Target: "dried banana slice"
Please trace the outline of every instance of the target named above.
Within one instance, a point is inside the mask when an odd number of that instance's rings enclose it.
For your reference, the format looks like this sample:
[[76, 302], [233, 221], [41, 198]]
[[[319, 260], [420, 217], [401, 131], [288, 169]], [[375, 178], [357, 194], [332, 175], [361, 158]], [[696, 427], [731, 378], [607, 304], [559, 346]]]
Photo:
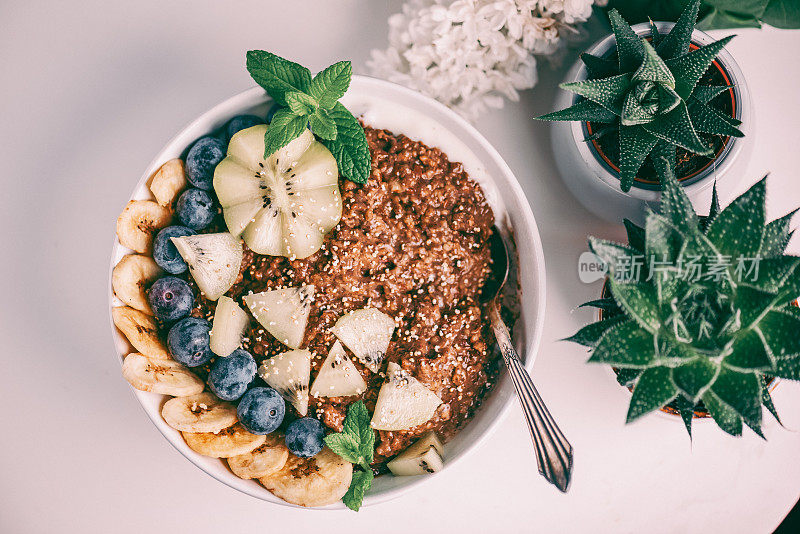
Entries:
[[161, 166], [154, 174], [151, 179], [149, 187], [155, 198], [158, 204], [164, 207], [172, 208], [174, 203], [180, 192], [184, 190], [187, 186], [187, 180], [185, 176], [185, 168], [183, 160], [177, 158], [168, 161]]
[[137, 254], [131, 254], [123, 257], [114, 268], [112, 274], [112, 287], [116, 296], [127, 305], [149, 315], [154, 315], [146, 297], [146, 288], [151, 284], [161, 275], [162, 271], [151, 257]]
[[240, 478], [245, 479], [259, 478], [273, 474], [283, 468], [289, 456], [289, 452], [284, 443], [284, 435], [276, 432], [265, 436], [265, 442], [257, 448], [245, 454], [230, 457], [226, 460], [232, 472]]
[[170, 360], [171, 356], [158, 335], [157, 325], [152, 317], [140, 311], [130, 307], [125, 306], [112, 308], [112, 316], [114, 324], [123, 334], [137, 351], [149, 358], [155, 359]]
[[226, 458], [242, 455], [254, 450], [264, 443], [266, 436], [253, 434], [246, 430], [239, 422], [229, 427], [222, 429], [218, 433], [206, 432], [197, 433], [183, 432], [182, 434], [186, 442], [192, 450], [202, 455], [217, 458]]
[[271, 475], [259, 478], [262, 485], [276, 496], [290, 503], [302, 506], [312, 507], [323, 506], [339, 501], [347, 491], [351, 481], [353, 469], [352, 465], [326, 447], [313, 458], [301, 458], [291, 454], [281, 470]]
[[132, 353], [125, 357], [122, 368], [123, 377], [135, 388], [139, 390], [178, 397], [193, 395], [202, 392], [205, 386], [203, 381], [182, 364], [171, 360], [152, 360], [138, 353]]
[[131, 200], [126, 206], [117, 220], [117, 236], [122, 245], [140, 253], [150, 252], [152, 248], [153, 235], [160, 229], [168, 225], [172, 217], [171, 211], [155, 202], [148, 200]]
[[162, 417], [172, 428], [184, 432], [211, 433], [218, 432], [235, 424], [238, 420], [235, 406], [227, 402], [222, 401], [212, 394], [208, 393], [201, 393], [191, 396], [171, 399], [165, 403], [162, 409]]

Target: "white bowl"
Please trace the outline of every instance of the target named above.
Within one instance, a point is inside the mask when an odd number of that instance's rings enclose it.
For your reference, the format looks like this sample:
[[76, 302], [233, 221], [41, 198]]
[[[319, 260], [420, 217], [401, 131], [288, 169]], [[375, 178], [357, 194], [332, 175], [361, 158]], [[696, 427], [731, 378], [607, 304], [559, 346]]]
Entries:
[[[361, 116], [371, 126], [390, 130], [441, 148], [452, 161], [461, 161], [470, 175], [480, 182], [497, 218], [498, 225], [509, 224], [513, 230], [520, 260], [518, 273], [522, 295], [521, 314], [514, 330], [517, 349], [530, 371], [541, 339], [545, 306], [545, 273], [542, 247], [536, 223], [523, 191], [509, 168], [496, 151], [477, 130], [449, 109], [430, 98], [395, 84], [367, 77], [354, 76], [349, 90], [342, 102], [357, 116]], [[213, 131], [237, 114], [251, 113], [264, 116], [271, 103], [263, 89], [255, 87], [224, 101], [196, 119], [169, 142], [146, 169], [135, 188], [131, 199], [152, 198], [145, 182], [167, 160], [181, 156], [194, 140]], [[277, 498], [255, 481], [239, 479], [230, 472], [224, 461], [202, 456], [189, 449], [179, 433], [164, 422], [159, 412], [166, 396], [133, 390], [149, 418], [169, 442], [195, 465], [219, 481], [244, 493], [272, 503], [293, 506]], [[512, 384], [504, 371], [495, 387], [474, 417], [445, 447], [445, 469], [487, 439], [510, 406], [517, 404]], [[389, 475], [378, 477], [364, 501], [367, 506], [394, 498], [436, 474], [413, 477], [394, 477]], [[111, 324], [119, 361], [132, 350], [126, 339]], [[114, 240], [111, 268], [125, 255], [131, 252]], [[121, 305], [109, 288], [110, 307]], [[344, 508], [340, 502], [325, 509]]]

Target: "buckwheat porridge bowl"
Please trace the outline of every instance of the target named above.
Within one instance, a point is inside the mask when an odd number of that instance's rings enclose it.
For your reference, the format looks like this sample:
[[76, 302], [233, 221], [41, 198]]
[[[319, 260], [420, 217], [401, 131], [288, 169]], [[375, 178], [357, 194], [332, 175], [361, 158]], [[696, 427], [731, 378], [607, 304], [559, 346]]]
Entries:
[[[371, 156], [371, 174], [365, 185], [345, 179], [325, 144], [308, 130], [268, 158], [263, 158], [265, 131], [281, 119], [264, 124], [274, 103], [260, 86], [238, 94], [202, 115], [171, 140], [146, 169], [120, 219], [112, 252], [110, 302], [115, 344], [126, 378], [151, 421], [178, 451], [212, 477], [250, 496], [281, 505], [336, 509], [352, 506], [353, 487], [362, 484], [364, 506], [392, 499], [451, 465], [488, 438], [508, 408], [516, 403], [513, 387], [498, 356], [486, 313], [478, 298], [491, 269], [488, 238], [496, 225], [515, 249], [503, 313], [511, 321], [516, 348], [531, 371], [541, 335], [545, 302], [544, 258], [535, 220], [517, 180], [499, 155], [473, 127], [443, 105], [399, 85], [355, 75], [340, 102], [362, 123]], [[374, 446], [353, 442], [374, 435]], [[301, 225], [310, 218], [317, 222], [310, 231]], [[372, 448], [367, 459], [359, 447]]]

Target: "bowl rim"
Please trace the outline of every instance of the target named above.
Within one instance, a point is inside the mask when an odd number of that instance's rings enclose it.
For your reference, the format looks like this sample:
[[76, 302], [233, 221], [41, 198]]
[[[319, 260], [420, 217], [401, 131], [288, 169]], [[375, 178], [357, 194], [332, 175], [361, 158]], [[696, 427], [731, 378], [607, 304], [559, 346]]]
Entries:
[[[526, 335], [524, 351], [524, 366], [531, 374], [542, 339], [546, 305], [546, 274], [542, 241], [530, 204], [516, 177], [499, 153], [473, 125], [445, 105], [421, 93], [395, 83], [369, 76], [353, 75], [353, 83], [367, 87], [372, 86], [399, 93], [413, 100], [417, 112], [432, 108], [454, 124], [455, 128], [445, 126], [436, 120], [449, 133], [460, 133], [478, 144], [488, 159], [501, 171], [502, 183], [495, 174], [489, 177], [493, 185], [509, 187], [513, 196], [519, 198], [519, 215], [523, 226], [528, 229], [528, 237], [534, 257], [527, 259], [533, 268], [534, 294], [527, 305], [521, 298], [520, 308], [534, 314], [533, 328]], [[255, 86], [224, 99], [190, 121], [166, 142], [147, 166], [134, 187], [128, 201], [136, 198], [136, 192], [144, 186], [158, 167], [166, 161], [166, 154], [172, 152], [175, 145], [201, 124], [213, 117], [231, 117], [237, 114], [222, 114], [229, 108], [241, 111], [243, 104], [258, 94], [269, 98], [260, 86]], [[224, 485], [268, 503], [307, 510], [328, 510], [347, 509], [341, 502], [319, 508], [307, 508], [286, 502], [274, 496], [271, 500], [264, 494], [226, 480], [205, 468], [193, 455], [200, 456], [187, 449], [183, 441], [167, 434], [164, 421], [156, 411], [148, 409], [143, 399], [154, 394], [137, 390], [129, 385], [141, 408], [168, 443], [195, 466]], [[108, 317], [117, 358], [120, 364], [128, 353], [117, 349], [117, 339], [127, 341], [114, 324], [111, 311], [116, 305], [111, 280], [120, 250], [125, 251], [114, 232], [107, 283], [108, 291]], [[516, 394], [510, 393], [497, 415], [471, 444], [446, 464], [442, 472], [483, 445], [495, 431], [515, 402]], [[440, 473], [409, 478], [409, 482], [401, 486], [385, 490], [379, 494], [365, 495], [362, 507], [378, 504], [398, 497], [427, 480]], [[181, 146], [179, 151], [183, 153], [187, 147]], [[200, 137], [202, 133], [190, 138]]]

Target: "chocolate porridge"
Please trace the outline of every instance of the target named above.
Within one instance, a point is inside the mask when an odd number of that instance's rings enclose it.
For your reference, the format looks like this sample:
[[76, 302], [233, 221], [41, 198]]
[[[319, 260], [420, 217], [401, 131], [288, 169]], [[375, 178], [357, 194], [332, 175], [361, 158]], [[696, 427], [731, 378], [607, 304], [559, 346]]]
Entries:
[[[492, 356], [494, 342], [486, 312], [477, 300], [490, 270], [490, 250], [488, 244], [494, 217], [479, 185], [468, 176], [460, 163], [451, 163], [443, 152], [389, 131], [364, 127], [373, 159], [372, 176], [363, 186], [340, 178], [344, 213], [339, 225], [327, 235], [321, 250], [308, 259], [291, 261], [283, 257], [256, 255], [246, 248], [239, 278], [228, 294], [242, 304], [241, 296], [274, 288], [314, 284], [315, 295], [303, 346], [312, 351], [312, 381], [336, 338], [329, 330], [346, 311], [372, 306], [394, 318], [398, 325], [386, 356], [386, 362], [397, 362], [444, 401], [426, 424], [404, 431], [380, 431], [377, 438], [375, 464], [381, 464], [428, 430], [435, 430], [447, 441], [471, 416], [492, 384], [497, 365]], [[347, 406], [359, 398], [318, 398], [310, 397], [310, 414], [315, 413], [327, 426], [340, 432]], [[243, 345], [259, 361], [288, 349], [253, 320]], [[386, 374], [371, 374], [356, 358], [352, 359], [369, 385], [363, 399], [371, 412]], [[193, 314], [212, 319], [215, 303], [199, 298]]]

